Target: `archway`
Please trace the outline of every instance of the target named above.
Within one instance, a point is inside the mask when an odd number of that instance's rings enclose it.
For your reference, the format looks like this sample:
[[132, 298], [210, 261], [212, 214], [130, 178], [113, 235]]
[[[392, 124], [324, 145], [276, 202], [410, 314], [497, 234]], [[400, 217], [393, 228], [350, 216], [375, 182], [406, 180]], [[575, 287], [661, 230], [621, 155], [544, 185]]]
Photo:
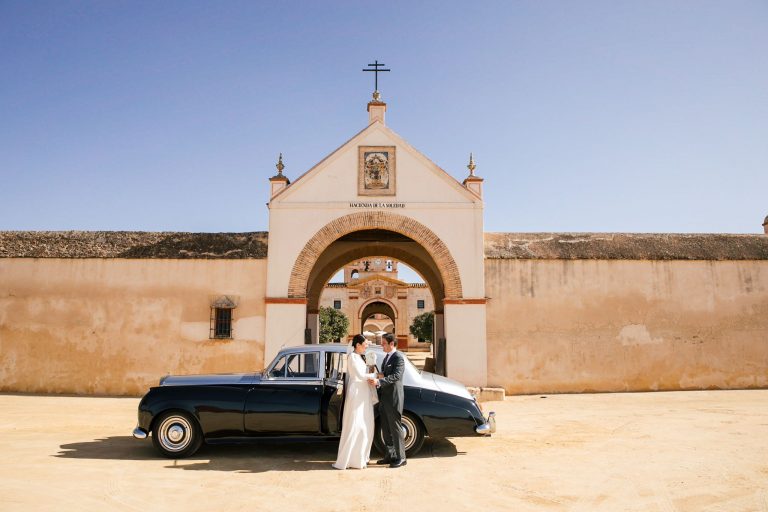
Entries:
[[[423, 248], [406, 236], [382, 230], [366, 230], [345, 235], [330, 245], [320, 257], [310, 275], [307, 303], [306, 339], [315, 343], [319, 329], [319, 307], [322, 296], [324, 305], [343, 309], [350, 321], [350, 335], [366, 331], [377, 332], [382, 330], [394, 333], [402, 348], [408, 350], [411, 342], [418, 343], [411, 335], [409, 327], [413, 316], [423, 311], [425, 301], [431, 303], [429, 309], [438, 311], [434, 340], [444, 337], [443, 310], [444, 286], [435, 263]], [[424, 282], [414, 287], [380, 269], [364, 273], [365, 277], [342, 283], [334, 283], [332, 288], [326, 288], [331, 277], [351, 263], [368, 259], [374, 260], [379, 264], [394, 260], [406, 265], [418, 274]], [[365, 321], [372, 315], [383, 315], [373, 323], [378, 324], [375, 329], [365, 327]], [[331, 297], [324, 295], [326, 289], [330, 291]]]
[[[413, 242], [429, 255], [429, 265], [434, 274], [439, 275], [445, 293], [444, 298], [459, 299], [463, 298], [461, 281], [457, 265], [447, 246], [437, 235], [424, 225], [415, 220], [405, 216], [379, 211], [367, 211], [343, 216], [336, 219], [321, 229], [307, 242], [293, 265], [288, 288], [288, 298], [309, 298], [310, 275], [320, 259], [332, 245], [346, 235], [354, 233], [396, 233]], [[418, 271], [415, 265], [400, 257]], [[370, 240], [375, 243], [379, 240]]]
[[396, 306], [388, 300], [381, 298], [374, 298], [364, 303], [359, 309], [358, 318], [363, 331], [370, 330], [365, 327], [370, 320], [372, 316], [381, 315], [389, 320], [385, 322], [374, 322], [378, 330], [386, 330], [385, 328], [388, 324], [392, 324], [393, 330], [388, 332], [396, 333], [394, 328], [397, 323], [398, 313]]
[[[382, 212], [367, 212], [346, 216], [325, 226], [308, 242], [294, 264], [289, 287], [294, 299], [306, 298], [306, 339], [311, 342], [317, 342], [320, 297], [329, 279], [348, 263], [375, 255], [398, 260], [412, 268], [424, 280], [432, 296], [435, 314], [435, 333], [433, 339], [438, 340], [445, 337], [445, 321], [444, 306], [446, 299], [461, 299], [461, 282], [456, 264], [444, 243], [426, 227], [406, 217]], [[397, 309], [408, 309], [392, 305], [393, 312], [386, 315], [391, 319], [394, 333], [401, 342], [407, 342], [409, 335], [408, 321], [398, 321]], [[351, 319], [351, 333], [363, 332], [365, 319], [362, 314]], [[406, 232], [408, 228], [414, 228], [414, 233]], [[382, 229], [389, 225], [394, 229]]]

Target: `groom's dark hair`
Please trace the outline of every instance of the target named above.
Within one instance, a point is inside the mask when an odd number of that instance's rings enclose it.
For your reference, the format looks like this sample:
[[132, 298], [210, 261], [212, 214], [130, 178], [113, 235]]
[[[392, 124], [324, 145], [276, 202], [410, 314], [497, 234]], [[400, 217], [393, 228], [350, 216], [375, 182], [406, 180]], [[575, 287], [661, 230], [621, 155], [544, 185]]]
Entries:
[[386, 340], [388, 344], [392, 344], [397, 347], [397, 340], [394, 336], [394, 335], [390, 333], [386, 333], [381, 337]]
[[364, 343], [367, 341], [365, 337], [362, 334], [358, 334], [353, 337], [352, 345], [353, 349], [359, 344]]

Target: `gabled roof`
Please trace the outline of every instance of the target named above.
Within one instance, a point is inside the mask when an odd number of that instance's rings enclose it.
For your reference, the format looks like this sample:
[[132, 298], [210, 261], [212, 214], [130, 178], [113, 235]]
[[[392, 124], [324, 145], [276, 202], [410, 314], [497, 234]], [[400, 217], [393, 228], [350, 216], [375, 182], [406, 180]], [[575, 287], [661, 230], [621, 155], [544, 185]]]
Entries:
[[298, 177], [289, 185], [275, 195], [270, 202], [279, 202], [290, 196], [291, 192], [301, 187], [302, 182], [321, 172], [346, 150], [357, 146], [360, 140], [376, 130], [380, 130], [392, 138], [397, 146], [401, 147], [410, 153], [418, 160], [439, 177], [452, 186], [472, 202], [482, 202], [481, 198], [466, 188], [456, 179], [411, 145], [399, 135], [380, 121], [376, 120], [370, 124], [324, 158], [313, 167]]
[[391, 277], [379, 275], [373, 275], [375, 276], [370, 276], [353, 281], [347, 283], [347, 287], [358, 287], [364, 284], [377, 280], [388, 282], [399, 286], [408, 287], [409, 285], [408, 283]]

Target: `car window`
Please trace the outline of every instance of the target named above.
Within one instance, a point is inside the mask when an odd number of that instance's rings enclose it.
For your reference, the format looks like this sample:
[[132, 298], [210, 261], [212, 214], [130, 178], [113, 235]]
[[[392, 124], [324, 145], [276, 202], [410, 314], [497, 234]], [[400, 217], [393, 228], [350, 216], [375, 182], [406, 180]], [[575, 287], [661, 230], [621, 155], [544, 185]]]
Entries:
[[326, 360], [325, 363], [325, 372], [324, 374], [326, 379], [341, 379], [341, 366], [342, 354], [338, 352], [333, 352], [329, 351], [325, 353]]
[[278, 361], [273, 367], [273, 368], [270, 372], [270, 377], [284, 377], [285, 371], [286, 356], [282, 356]]
[[286, 378], [317, 378], [319, 374], [319, 352], [309, 352], [307, 353], [301, 353], [291, 354], [288, 356], [285, 374]]

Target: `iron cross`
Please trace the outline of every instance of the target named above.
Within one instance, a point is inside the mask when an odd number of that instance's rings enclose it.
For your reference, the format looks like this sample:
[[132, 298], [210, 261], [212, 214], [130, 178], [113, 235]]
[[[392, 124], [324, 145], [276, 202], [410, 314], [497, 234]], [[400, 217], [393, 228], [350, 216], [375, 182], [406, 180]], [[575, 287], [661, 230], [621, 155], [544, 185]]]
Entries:
[[376, 59], [374, 64], [367, 64], [375, 69], [364, 69], [361, 71], [370, 72], [375, 72], [375, 91], [378, 91], [378, 72], [388, 72], [392, 70], [388, 69], [378, 69], [381, 67], [386, 65], [382, 63], [378, 63]]

